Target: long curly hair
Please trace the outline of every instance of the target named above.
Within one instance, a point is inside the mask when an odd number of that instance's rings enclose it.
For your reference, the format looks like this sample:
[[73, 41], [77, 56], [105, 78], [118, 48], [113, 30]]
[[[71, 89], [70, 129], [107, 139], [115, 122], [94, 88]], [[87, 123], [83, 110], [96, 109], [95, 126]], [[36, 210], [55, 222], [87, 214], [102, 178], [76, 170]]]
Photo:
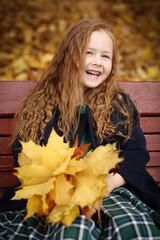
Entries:
[[[33, 140], [34, 142], [39, 143], [43, 137], [45, 128], [47, 124], [52, 118], [54, 113], [54, 109], [58, 108], [60, 112], [58, 126], [62, 130], [66, 140], [69, 140], [70, 132], [72, 129], [72, 134], [75, 135], [79, 122], [80, 114], [77, 114], [76, 109], [76, 104], [81, 105], [86, 102], [90, 107], [93, 119], [95, 131], [100, 142], [101, 142], [104, 137], [114, 134], [124, 135], [123, 133], [117, 132], [117, 123], [115, 126], [111, 120], [111, 115], [115, 108], [124, 115], [124, 129], [127, 129], [126, 139], [130, 137], [131, 131], [131, 123], [130, 125], [131, 115], [128, 109], [124, 103], [123, 98], [118, 89], [117, 84], [118, 61], [116, 40], [109, 24], [105, 21], [97, 19], [85, 19], [79, 21], [72, 26], [71, 26], [62, 40], [58, 49], [48, 67], [42, 75], [36, 86], [26, 98], [23, 102], [15, 116], [16, 123], [13, 138], [15, 138], [18, 134], [23, 141]], [[85, 89], [83, 82], [83, 78], [85, 66], [85, 59], [88, 42], [93, 31], [98, 31], [102, 30], [106, 31], [113, 41], [113, 50], [112, 69], [108, 78], [97, 87], [92, 89]]]

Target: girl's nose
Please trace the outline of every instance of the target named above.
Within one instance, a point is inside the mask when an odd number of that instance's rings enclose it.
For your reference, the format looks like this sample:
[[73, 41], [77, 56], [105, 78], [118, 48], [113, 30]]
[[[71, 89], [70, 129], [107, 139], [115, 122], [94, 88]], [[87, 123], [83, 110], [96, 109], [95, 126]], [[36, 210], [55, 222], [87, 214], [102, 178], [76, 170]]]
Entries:
[[101, 56], [95, 55], [93, 61], [93, 65], [96, 65], [101, 66], [102, 65], [102, 61]]

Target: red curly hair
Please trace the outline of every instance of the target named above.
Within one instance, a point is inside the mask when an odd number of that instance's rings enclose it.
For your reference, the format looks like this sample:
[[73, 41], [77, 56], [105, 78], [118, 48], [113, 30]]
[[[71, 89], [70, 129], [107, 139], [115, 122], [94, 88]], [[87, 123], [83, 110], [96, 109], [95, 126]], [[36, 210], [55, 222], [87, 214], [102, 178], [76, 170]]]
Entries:
[[[66, 140], [69, 140], [69, 132], [72, 128], [73, 136], [76, 132], [79, 122], [79, 115], [76, 114], [76, 104], [83, 104], [84, 102], [88, 104], [91, 110], [96, 131], [97, 136], [100, 142], [101, 142], [104, 137], [114, 134], [124, 135], [117, 132], [117, 126], [113, 125], [110, 118], [111, 114], [116, 107], [125, 116], [124, 125], [128, 130], [126, 137], [127, 139], [131, 133], [131, 128], [126, 127], [130, 125], [130, 115], [117, 86], [117, 71], [118, 65], [117, 46], [115, 37], [109, 25], [106, 21], [95, 19], [85, 19], [79, 21], [72, 26], [70, 28], [62, 40], [58, 49], [48, 67], [42, 75], [34, 90], [29, 94], [20, 107], [15, 117], [16, 123], [14, 139], [18, 134], [23, 141], [32, 140], [37, 143], [39, 143], [43, 137], [45, 128], [47, 124], [51, 119], [53, 115], [53, 109], [58, 108], [60, 112], [59, 123], [59, 127], [63, 132]], [[112, 69], [108, 78], [97, 87], [92, 89], [85, 89], [83, 82], [85, 56], [90, 37], [93, 31], [98, 31], [103, 29], [111, 38], [113, 42], [113, 48]], [[39, 132], [41, 137], [39, 139]]]

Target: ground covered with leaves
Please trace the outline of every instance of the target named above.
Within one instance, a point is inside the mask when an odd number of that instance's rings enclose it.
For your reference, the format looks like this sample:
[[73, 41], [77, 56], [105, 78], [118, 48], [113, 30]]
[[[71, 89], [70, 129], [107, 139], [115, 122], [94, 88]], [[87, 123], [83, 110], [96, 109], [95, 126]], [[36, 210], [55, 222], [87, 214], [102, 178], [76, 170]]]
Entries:
[[0, 0], [0, 20], [1, 24], [0, 31], [0, 81], [10, 80], [21, 81], [38, 80], [54, 54], [60, 41], [64, 35], [69, 26], [78, 20], [85, 18], [99, 18], [108, 20], [112, 25], [114, 31], [118, 42], [120, 66], [120, 75], [119, 80], [126, 81], [160, 81], [159, 65], [160, 63], [160, 47], [159, 49], [160, 38], [159, 33], [160, 29], [159, 18], [160, 0], [132, 0], [130, 1], [120, 0], [67, 0], [10, 0], [10, 1]]

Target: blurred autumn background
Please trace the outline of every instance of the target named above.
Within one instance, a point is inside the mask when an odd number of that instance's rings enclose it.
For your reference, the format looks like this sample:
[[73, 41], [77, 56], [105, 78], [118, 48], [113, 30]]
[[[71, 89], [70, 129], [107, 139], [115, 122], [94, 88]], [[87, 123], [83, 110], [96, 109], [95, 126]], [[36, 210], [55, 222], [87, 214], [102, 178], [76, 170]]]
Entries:
[[11, 81], [34, 81], [38, 80], [54, 54], [60, 41], [64, 35], [69, 26], [78, 20], [85, 18], [98, 18], [105, 19], [112, 23], [112, 26], [118, 42], [120, 66], [120, 75], [119, 80], [128, 81], [160, 81], [159, 65], [160, 63], [160, 34], [160, 24], [159, 20], [160, 0], [132, 0], [128, 1], [122, 0], [0, 0], [0, 81], [10, 80]]

